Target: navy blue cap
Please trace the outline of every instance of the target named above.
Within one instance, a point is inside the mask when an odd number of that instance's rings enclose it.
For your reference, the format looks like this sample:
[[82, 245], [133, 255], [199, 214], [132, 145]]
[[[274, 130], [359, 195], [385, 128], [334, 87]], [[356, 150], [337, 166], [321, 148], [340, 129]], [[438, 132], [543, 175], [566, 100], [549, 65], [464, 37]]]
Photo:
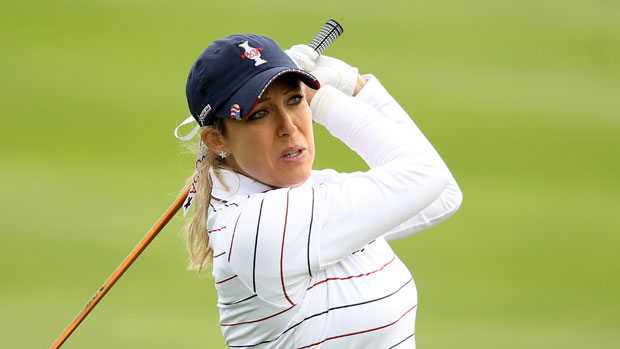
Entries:
[[318, 89], [320, 85], [317, 79], [309, 73], [297, 67], [293, 61], [280, 47], [277, 42], [269, 38], [254, 34], [234, 34], [222, 39], [216, 40], [201, 53], [193, 65], [189, 73], [186, 86], [186, 93], [190, 112], [200, 126], [213, 124], [216, 117], [223, 118], [240, 119], [244, 118], [250, 114], [271, 82], [283, 74], [296, 74], [302, 82], [314, 89]]

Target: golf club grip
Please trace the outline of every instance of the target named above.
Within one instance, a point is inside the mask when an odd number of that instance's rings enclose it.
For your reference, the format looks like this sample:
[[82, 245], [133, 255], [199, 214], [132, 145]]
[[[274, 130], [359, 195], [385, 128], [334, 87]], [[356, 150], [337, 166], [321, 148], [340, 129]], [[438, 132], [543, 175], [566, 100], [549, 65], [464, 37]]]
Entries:
[[319, 55], [323, 53], [343, 32], [343, 28], [336, 20], [330, 19], [325, 23], [321, 29], [310, 43], [309, 46], [315, 50]]

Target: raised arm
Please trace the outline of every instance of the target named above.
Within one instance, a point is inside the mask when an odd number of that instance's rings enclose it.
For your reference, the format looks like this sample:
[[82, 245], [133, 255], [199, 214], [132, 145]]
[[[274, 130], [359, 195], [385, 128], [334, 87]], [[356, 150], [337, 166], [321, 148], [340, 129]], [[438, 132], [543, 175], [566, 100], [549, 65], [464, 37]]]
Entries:
[[[437, 199], [422, 211], [414, 215], [386, 234], [385, 237], [388, 240], [396, 240], [427, 229], [442, 222], [455, 213], [459, 208], [463, 198], [462, 193], [455, 179], [446, 166], [445, 168], [449, 177], [448, 185]], [[424, 135], [409, 115], [388, 92], [381, 84], [377, 78], [372, 75], [365, 75], [364, 78], [367, 82], [363, 88], [357, 93], [356, 98], [361, 100], [373, 106], [379, 113], [384, 120], [392, 122], [407, 130], [410, 136], [428, 142]]]
[[395, 123], [386, 121], [374, 107], [354, 97], [348, 97], [332, 87], [322, 87], [314, 98], [311, 105], [315, 121], [324, 125], [330, 133], [340, 139], [363, 158], [372, 169], [364, 173], [350, 174], [345, 181], [327, 184], [318, 188], [315, 208], [321, 233], [321, 266], [328, 265], [335, 262], [374, 239], [384, 234], [423, 210], [439, 198], [450, 179], [449, 171], [429, 142], [423, 137], [411, 137], [411, 131]]

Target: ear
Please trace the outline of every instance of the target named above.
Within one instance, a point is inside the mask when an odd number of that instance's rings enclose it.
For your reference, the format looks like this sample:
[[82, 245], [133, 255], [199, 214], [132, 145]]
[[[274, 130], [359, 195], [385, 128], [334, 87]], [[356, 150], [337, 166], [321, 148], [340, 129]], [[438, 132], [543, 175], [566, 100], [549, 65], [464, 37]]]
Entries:
[[222, 150], [226, 150], [223, 140], [223, 135], [213, 127], [209, 126], [204, 126], [206, 127], [202, 127], [200, 134], [202, 140], [207, 146], [210, 150], [217, 154], [219, 154]]

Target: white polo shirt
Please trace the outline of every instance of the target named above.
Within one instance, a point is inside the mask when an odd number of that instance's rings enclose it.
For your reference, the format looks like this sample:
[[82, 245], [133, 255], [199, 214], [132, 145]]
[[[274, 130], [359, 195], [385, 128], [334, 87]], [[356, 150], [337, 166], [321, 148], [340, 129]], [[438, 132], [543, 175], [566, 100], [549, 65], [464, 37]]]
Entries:
[[371, 166], [368, 172], [342, 174], [331, 170], [313, 171], [309, 180], [301, 187], [274, 189], [235, 172], [224, 171], [223, 178], [229, 190], [213, 176], [214, 182], [207, 226], [211, 246], [214, 251], [213, 274], [218, 295], [221, 328], [227, 345], [232, 348], [413, 348], [417, 305], [416, 286], [408, 269], [393, 252], [386, 240], [404, 237], [441, 222], [458, 209], [463, 196], [447, 167], [431, 145], [407, 115], [374, 77], [370, 76], [367, 84], [356, 97], [348, 97], [330, 87], [321, 88], [311, 103], [313, 118], [360, 155]]

